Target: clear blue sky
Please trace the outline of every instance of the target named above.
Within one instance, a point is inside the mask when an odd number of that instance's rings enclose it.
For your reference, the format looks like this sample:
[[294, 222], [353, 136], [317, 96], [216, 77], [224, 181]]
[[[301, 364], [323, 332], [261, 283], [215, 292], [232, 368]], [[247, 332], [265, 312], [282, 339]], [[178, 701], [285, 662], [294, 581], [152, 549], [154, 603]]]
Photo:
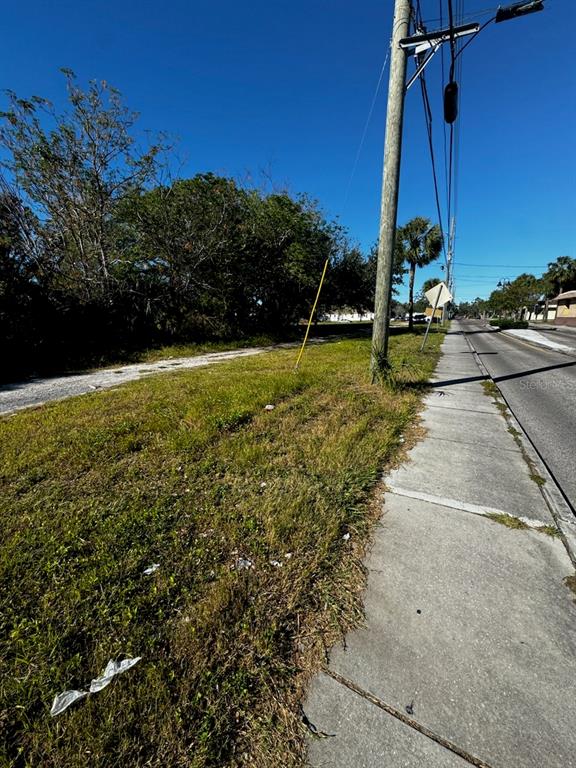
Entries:
[[[1, 86], [24, 96], [35, 94], [63, 103], [63, 78], [58, 69], [64, 65], [76, 71], [82, 85], [90, 78], [105, 79], [122, 91], [129, 106], [141, 113], [139, 127], [178, 136], [183, 175], [209, 170], [235, 176], [270, 174], [275, 183], [316, 197], [330, 217], [337, 216], [364, 249], [377, 239], [387, 70], [352, 183], [350, 175], [390, 37], [393, 0], [255, 0], [246, 4], [224, 0], [173, 0], [165, 4], [148, 0], [32, 0], [3, 6]], [[512, 278], [524, 270], [539, 274], [548, 262], [563, 254], [576, 256], [576, 73], [571, 36], [576, 25], [576, 3], [571, 0], [546, 0], [544, 12], [488, 27], [464, 52], [460, 109], [460, 152], [456, 263], [457, 297], [461, 301], [489, 293], [501, 277]], [[399, 222], [420, 214], [436, 219], [429, 157], [419, 89], [415, 86], [407, 96]], [[428, 86], [432, 102], [439, 163], [442, 168], [442, 130], [440, 57], [429, 65]], [[489, 0], [464, 0], [465, 16], [497, 5]], [[420, 0], [424, 19], [438, 18], [439, 0]], [[419, 274], [418, 282], [441, 273], [436, 265]]]

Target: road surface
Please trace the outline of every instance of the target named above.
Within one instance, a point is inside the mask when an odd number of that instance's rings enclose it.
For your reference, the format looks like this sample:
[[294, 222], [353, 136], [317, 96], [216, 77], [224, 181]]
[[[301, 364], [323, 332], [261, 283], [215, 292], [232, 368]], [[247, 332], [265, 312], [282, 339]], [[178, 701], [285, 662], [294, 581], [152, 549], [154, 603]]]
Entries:
[[[573, 508], [576, 509], [576, 357], [531, 346], [507, 335], [491, 331], [479, 321], [468, 320], [453, 324], [464, 331], [490, 374], [504, 395], [516, 417], [539, 452]], [[551, 331], [549, 337], [563, 343], [556, 331]], [[566, 330], [570, 340], [575, 338], [576, 334]]]

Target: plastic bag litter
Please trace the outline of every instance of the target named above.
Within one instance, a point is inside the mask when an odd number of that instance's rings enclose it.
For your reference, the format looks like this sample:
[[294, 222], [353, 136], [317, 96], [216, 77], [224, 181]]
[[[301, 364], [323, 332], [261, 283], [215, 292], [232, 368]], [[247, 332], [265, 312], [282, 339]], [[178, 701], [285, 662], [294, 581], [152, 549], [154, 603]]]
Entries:
[[60, 693], [55, 697], [49, 714], [53, 717], [58, 715], [65, 711], [68, 707], [78, 700], [82, 699], [88, 695], [87, 691], [70, 690]]
[[267, 411], [271, 411], [275, 409], [275, 405], [271, 404], [268, 404], [263, 408]]
[[146, 568], [143, 572], [144, 575], [150, 575], [156, 571], [160, 566], [160, 564], [158, 563], [153, 563], [152, 565]]
[[350, 533], [346, 532], [342, 537], [342, 538], [344, 541], [348, 541], [349, 540], [351, 536]]
[[133, 658], [128, 658], [118, 662], [110, 660], [101, 676], [92, 680], [89, 689], [90, 693], [94, 693], [99, 691], [106, 687], [111, 681], [113, 677], [126, 671], [139, 662], [142, 657], [137, 657]]
[[253, 568], [254, 566], [253, 562], [249, 558], [240, 557], [236, 559], [233, 567], [237, 570], [245, 570]]

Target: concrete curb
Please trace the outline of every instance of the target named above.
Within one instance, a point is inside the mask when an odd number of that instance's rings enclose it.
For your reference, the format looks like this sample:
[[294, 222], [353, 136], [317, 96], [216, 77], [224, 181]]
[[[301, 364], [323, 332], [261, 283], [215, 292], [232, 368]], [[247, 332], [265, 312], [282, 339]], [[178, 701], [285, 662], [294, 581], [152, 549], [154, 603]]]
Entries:
[[522, 450], [530, 463], [537, 469], [538, 473], [545, 481], [544, 485], [538, 485], [544, 500], [552, 515], [560, 533], [560, 537], [573, 564], [576, 569], [576, 518], [571, 507], [565, 498], [557, 482], [544, 461], [520, 423], [515, 416], [503, 393], [486, 368], [468, 336], [464, 334], [467, 343], [480, 370], [498, 390], [499, 395], [507, 410], [507, 418], [513, 428], [517, 431]]
[[[576, 348], [570, 347], [563, 345], [564, 349], [553, 347], [543, 343], [540, 343], [536, 340], [532, 339], [528, 339], [522, 336], [517, 335], [507, 330], [499, 330], [499, 332], [516, 340], [524, 343], [535, 348], [542, 349], [553, 352], [556, 352], [571, 357], [576, 356]], [[536, 329], [527, 329], [531, 331]]]

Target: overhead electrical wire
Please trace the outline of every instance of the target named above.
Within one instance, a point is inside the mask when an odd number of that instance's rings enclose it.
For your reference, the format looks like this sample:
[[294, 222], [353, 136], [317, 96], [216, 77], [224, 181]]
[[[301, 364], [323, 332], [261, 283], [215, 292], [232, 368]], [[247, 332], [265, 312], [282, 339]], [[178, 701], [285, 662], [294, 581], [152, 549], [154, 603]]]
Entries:
[[[440, 196], [436, 161], [434, 148], [433, 131], [432, 125], [433, 119], [424, 71], [421, 71], [419, 77], [428, 144], [431, 161], [435, 201], [441, 238], [443, 256], [447, 265], [446, 239], [440, 200]], [[418, 32], [425, 31], [422, 19], [420, 4], [420, 0], [417, 0], [415, 18], [413, 19], [415, 28]]]
[[344, 199], [344, 208], [346, 207], [351, 187], [357, 168], [368, 130], [376, 104], [383, 78], [390, 55], [391, 45], [391, 40], [387, 52], [381, 68], [379, 76], [372, 99], [371, 103], [358, 146], [351, 172], [345, 192]]
[[509, 269], [524, 268], [543, 269], [548, 267], [548, 265], [540, 265], [512, 264], [486, 264], [470, 263], [457, 261], [455, 263], [461, 266], [476, 267], [484, 267]]
[[433, 141], [432, 120], [432, 113], [429, 100], [425, 78], [423, 72], [419, 77], [421, 88], [429, 148], [431, 160], [435, 199], [441, 236], [444, 258], [447, 264], [447, 255], [444, 229], [442, 220], [442, 216], [436, 168], [436, 164]]
[[[448, 189], [448, 174], [447, 151], [447, 134], [446, 123], [443, 119], [442, 123], [443, 127], [443, 151], [444, 165], [445, 189]], [[445, 70], [444, 48], [442, 44], [440, 47], [441, 65], [441, 70], [442, 92], [443, 94], [446, 85]], [[440, 27], [442, 30], [444, 21], [443, 22], [442, 4], [443, 0], [439, 0], [440, 23]]]

